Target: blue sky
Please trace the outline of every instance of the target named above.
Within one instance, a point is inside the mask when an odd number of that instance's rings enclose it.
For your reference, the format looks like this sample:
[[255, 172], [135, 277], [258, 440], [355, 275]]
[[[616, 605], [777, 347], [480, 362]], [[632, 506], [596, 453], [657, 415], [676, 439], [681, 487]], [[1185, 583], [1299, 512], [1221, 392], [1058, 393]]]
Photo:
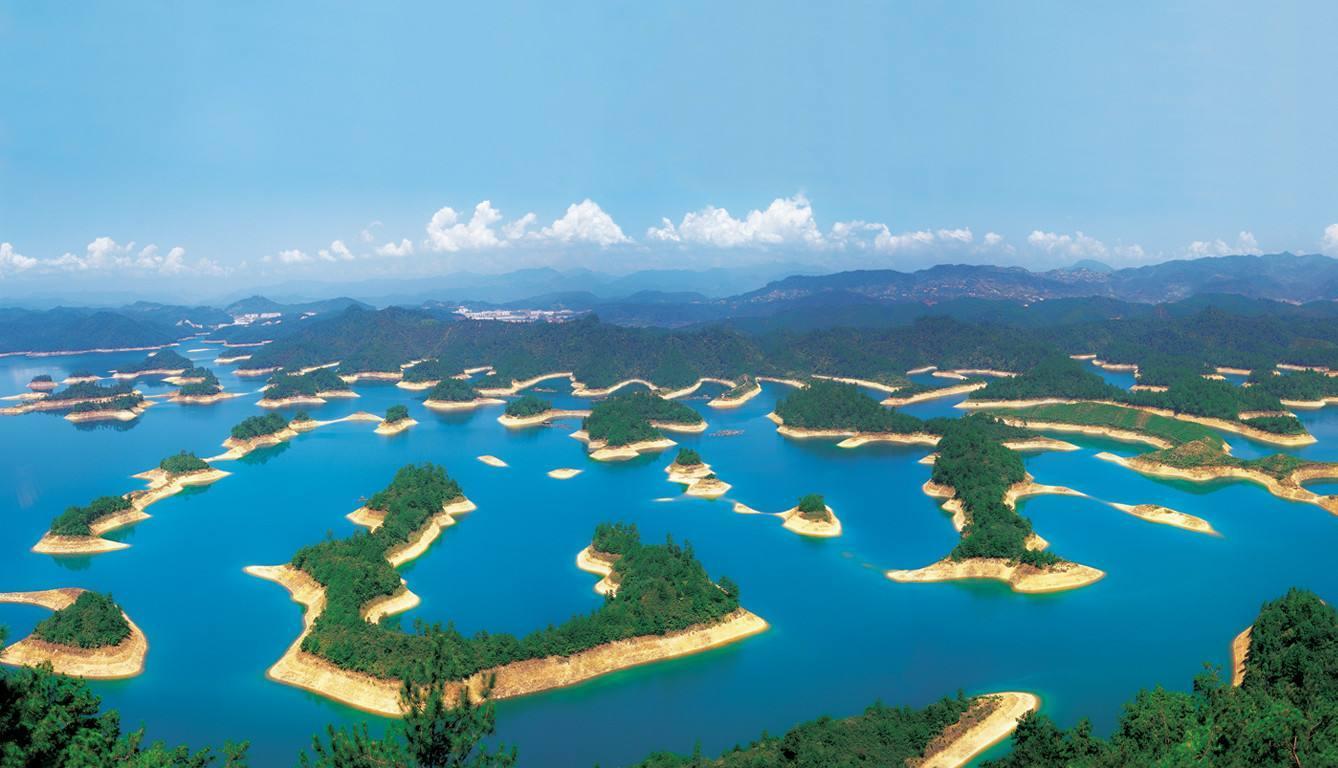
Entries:
[[1092, 256], [1119, 265], [1212, 253], [1337, 250], [1338, 194], [1338, 58], [1331, 54], [1338, 4], [1074, 3], [487, 3], [41, 3], [0, 1], [0, 296], [46, 280], [208, 279], [229, 285], [308, 275], [331, 279], [552, 265], [610, 270], [788, 261], [822, 266], [914, 268], [941, 261], [1012, 263], [1045, 268]]

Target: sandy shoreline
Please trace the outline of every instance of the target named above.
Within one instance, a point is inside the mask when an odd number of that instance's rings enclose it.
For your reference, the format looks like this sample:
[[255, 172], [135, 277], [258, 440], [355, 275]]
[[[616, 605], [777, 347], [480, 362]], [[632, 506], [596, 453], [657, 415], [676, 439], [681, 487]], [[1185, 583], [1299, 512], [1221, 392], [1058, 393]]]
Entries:
[[1232, 672], [1231, 685], [1238, 687], [1243, 683], [1251, 641], [1253, 625], [1247, 627], [1234, 638], [1231, 644], [1232, 666]]
[[375, 434], [386, 436], [394, 435], [402, 432], [419, 423], [411, 418], [404, 418], [393, 422], [389, 422], [382, 420], [374, 430]]
[[965, 394], [981, 389], [988, 385], [985, 381], [938, 388], [902, 397], [892, 396], [883, 400], [881, 404], [885, 406], [902, 406], [947, 397]]
[[130, 409], [114, 409], [72, 412], [65, 414], [63, 418], [69, 421], [77, 423], [104, 421], [117, 421], [128, 422], [136, 419], [149, 407], [154, 403], [145, 399]]
[[1218, 535], [1207, 520], [1162, 506], [1150, 504], [1131, 505], [1112, 502], [1106, 502], [1112, 507], [1149, 522], [1167, 525], [1185, 530], [1212, 535]]
[[504, 468], [509, 465], [503, 460], [495, 456], [489, 455], [481, 455], [476, 458], [481, 462], [489, 466], [500, 468]]
[[805, 519], [800, 513], [797, 506], [779, 513], [784, 528], [802, 536], [818, 538], [830, 538], [839, 537], [843, 531], [841, 522], [828, 505], [826, 509], [830, 519], [825, 521], [817, 521]]
[[904, 583], [925, 583], [956, 580], [978, 580], [987, 579], [1005, 582], [1015, 592], [1033, 594], [1063, 591], [1084, 587], [1096, 582], [1106, 575], [1103, 571], [1076, 563], [1064, 561], [1043, 569], [1030, 565], [1012, 562], [1002, 558], [969, 558], [956, 561], [946, 558], [921, 568], [908, 570], [889, 570], [884, 573], [891, 580]]
[[508, 428], [524, 428], [534, 426], [540, 426], [547, 422], [558, 419], [587, 417], [591, 414], [591, 410], [551, 409], [531, 416], [519, 417], [511, 416], [504, 414], [498, 417], [497, 421]]
[[657, 452], [677, 445], [676, 441], [666, 438], [636, 442], [620, 446], [608, 446], [606, 442], [601, 440], [591, 440], [587, 432], [582, 429], [570, 434], [570, 437], [586, 443], [589, 457], [598, 461], [619, 461], [633, 459], [645, 452]]
[[572, 379], [572, 373], [568, 371], [544, 374], [522, 381], [511, 380], [509, 387], [478, 388], [481, 395], [492, 397], [514, 395], [521, 391], [544, 381], [557, 378]]
[[891, 385], [869, 380], [849, 377], [833, 376], [814, 374], [812, 378], [850, 384], [891, 394], [903, 388], [897, 385]]
[[[81, 648], [50, 643], [34, 636], [29, 636], [0, 651], [0, 663], [16, 666], [36, 666], [43, 663], [50, 663], [55, 673], [68, 676], [107, 680], [133, 677], [142, 673], [148, 649], [147, 639], [142, 631], [123, 611], [122, 615], [129, 627], [131, 633], [115, 646], [99, 648]], [[0, 593], [0, 603], [14, 603], [36, 605], [55, 611], [68, 607], [86, 590], [78, 588], [60, 588], [40, 591]]]
[[559, 480], [565, 480], [570, 479], [582, 473], [583, 470], [571, 468], [557, 468], [546, 472], [548, 477]]
[[714, 476], [709, 465], [704, 462], [690, 467], [683, 467], [674, 462], [665, 468], [668, 481], [685, 485], [685, 494], [692, 497], [713, 499], [722, 496], [731, 489], [732, 485]]
[[431, 410], [444, 412], [470, 410], [487, 406], [505, 404], [506, 400], [490, 397], [480, 397], [467, 401], [444, 401], [428, 399], [423, 401], [423, 405]]
[[855, 448], [872, 443], [885, 442], [900, 444], [937, 446], [940, 437], [926, 433], [866, 433], [845, 429], [815, 429], [799, 428], [786, 425], [780, 416], [773, 412], [765, 416], [777, 425], [777, 433], [783, 436], [798, 439], [844, 438], [836, 445], [841, 448]]
[[291, 425], [274, 433], [244, 440], [229, 437], [221, 444], [228, 451], [217, 456], [207, 459], [207, 461], [237, 460], [260, 448], [277, 445], [296, 437], [298, 433]]
[[242, 393], [220, 391], [212, 395], [181, 395], [180, 392], [171, 394], [167, 399], [168, 401], [185, 405], [210, 405], [228, 399], [241, 396]]
[[753, 381], [753, 385], [748, 389], [739, 395], [732, 397], [728, 397], [723, 394], [707, 402], [706, 406], [719, 409], [730, 409], [740, 407], [758, 395], [762, 392], [762, 387], [757, 381]]
[[1221, 479], [1244, 479], [1262, 486], [1273, 495], [1286, 500], [1315, 504], [1333, 514], [1338, 514], [1338, 496], [1329, 496], [1317, 494], [1305, 488], [1301, 483], [1307, 480], [1338, 478], [1338, 467], [1301, 467], [1281, 481], [1260, 471], [1241, 467], [1227, 466], [1198, 467], [1186, 469], [1162, 464], [1140, 457], [1127, 458], [1106, 452], [1096, 453], [1096, 458], [1112, 462], [1146, 475], [1203, 482]]
[[340, 374], [339, 378], [346, 383], [351, 384], [363, 381], [398, 382], [402, 379], [402, 372], [361, 371], [350, 374]]
[[591, 388], [578, 381], [573, 381], [571, 395], [578, 397], [592, 398], [608, 396], [627, 386], [642, 385], [652, 392], [657, 390], [656, 384], [648, 380], [637, 378], [630, 378], [618, 382], [607, 387], [599, 388]]
[[220, 356], [215, 358], [214, 363], [221, 365], [226, 365], [251, 359], [253, 355], [249, 354], [240, 354], [242, 355]]
[[1002, 417], [1002, 421], [1011, 426], [1018, 426], [1040, 431], [1046, 431], [1085, 434], [1110, 438], [1118, 441], [1145, 444], [1160, 449], [1172, 448], [1172, 443], [1145, 433], [1114, 428], [1056, 422], [1039, 421], [1012, 417]]
[[1024, 715], [1039, 709], [1040, 699], [1035, 694], [1024, 692], [1002, 692], [978, 696], [963, 716], [927, 745], [922, 759], [907, 763], [914, 768], [960, 768], [991, 747], [1011, 735]]
[[618, 585], [612, 578], [614, 564], [619, 556], [597, 551], [591, 545], [581, 550], [576, 557], [576, 564], [579, 569], [602, 577], [594, 586], [594, 592], [603, 595], [615, 594]]
[[[464, 688], [477, 697], [486, 677], [494, 677], [493, 699], [511, 698], [569, 686], [615, 671], [703, 651], [741, 640], [769, 628], [765, 621], [742, 608], [716, 622], [662, 635], [640, 636], [612, 642], [564, 657], [557, 656], [521, 661], [485, 670], [450, 686], [449, 697]], [[301, 688], [367, 712], [392, 717], [400, 717], [399, 682], [344, 670], [319, 657], [301, 650], [301, 644], [325, 606], [325, 589], [311, 577], [289, 565], [275, 566], [247, 566], [246, 573], [280, 584], [289, 590], [293, 600], [304, 606], [303, 630], [266, 675], [272, 680]], [[427, 525], [418, 539], [435, 538], [439, 518], [451, 516], [444, 512]], [[382, 601], [371, 608], [384, 611], [389, 603], [395, 609], [407, 601], [400, 597], [401, 602]], [[427, 548], [414, 546], [407, 554], [410, 560]], [[363, 607], [364, 618], [369, 617], [368, 606]]]
[[323, 397], [315, 395], [300, 395], [290, 397], [277, 399], [263, 398], [255, 403], [259, 407], [272, 409], [279, 408], [284, 408], [296, 406], [317, 406], [325, 404], [327, 401]]

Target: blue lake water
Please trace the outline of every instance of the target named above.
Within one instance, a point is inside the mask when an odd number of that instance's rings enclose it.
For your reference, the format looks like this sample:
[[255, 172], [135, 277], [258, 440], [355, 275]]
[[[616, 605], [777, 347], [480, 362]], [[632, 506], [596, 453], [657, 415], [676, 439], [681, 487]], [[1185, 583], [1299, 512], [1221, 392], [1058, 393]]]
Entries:
[[[993, 583], [895, 585], [881, 571], [927, 564], [943, 556], [958, 540], [949, 520], [919, 488], [929, 474], [924, 448], [837, 449], [831, 442], [783, 440], [764, 417], [787, 388], [774, 384], [739, 410], [717, 411], [688, 399], [711, 423], [707, 434], [674, 437], [697, 450], [734, 489], [721, 501], [689, 500], [664, 475], [673, 451], [619, 464], [594, 463], [568, 434], [578, 425], [509, 432], [494, 421], [501, 408], [445, 416], [426, 411], [415, 394], [385, 384], [356, 386], [362, 397], [310, 409], [320, 420], [405, 402], [421, 424], [396, 437], [379, 437], [368, 423], [333, 424], [237, 462], [219, 463], [233, 476], [151, 506], [152, 518], [115, 535], [132, 548], [90, 558], [54, 558], [29, 552], [53, 516], [69, 505], [140, 487], [130, 476], [182, 448], [214, 456], [232, 424], [259, 412], [254, 394], [204, 407], [158, 403], [131, 425], [81, 429], [50, 414], [0, 418], [0, 439], [8, 448], [0, 479], [7, 512], [0, 542], [0, 591], [76, 586], [111, 592], [149, 636], [150, 650], [144, 676], [92, 686], [130, 727], [145, 725], [151, 738], [199, 745], [249, 738], [254, 764], [287, 766], [329, 722], [381, 721], [263, 676], [300, 630], [301, 610], [278, 586], [247, 576], [242, 566], [285, 562], [302, 545], [354, 530], [344, 517], [409, 461], [443, 464], [478, 507], [402, 573], [424, 602], [402, 620], [454, 621], [460, 629], [522, 633], [597, 607], [593, 576], [575, 569], [574, 558], [600, 520], [635, 521], [647, 540], [689, 539], [709, 571], [740, 583], [743, 604], [772, 623], [771, 631], [725, 649], [618, 673], [577, 687], [498, 704], [498, 739], [519, 746], [524, 766], [622, 765], [657, 749], [713, 752], [822, 714], [851, 715], [875, 700], [919, 705], [946, 694], [1022, 688], [1040, 693], [1047, 712], [1066, 725], [1088, 716], [1103, 733], [1112, 727], [1122, 702], [1143, 686], [1187, 688], [1203, 662], [1227, 664], [1229, 643], [1265, 602], [1296, 584], [1338, 601], [1338, 574], [1329, 566], [1338, 520], [1318, 507], [1281, 501], [1249, 483], [1196, 484], [1152, 480], [1092, 457], [1098, 450], [1133, 453], [1127, 444], [1085, 439], [1081, 451], [1030, 455], [1027, 467], [1039, 482], [1071, 486], [1095, 498], [1039, 497], [1021, 506], [1057, 553], [1109, 573], [1092, 587], [1055, 595], [1023, 597]], [[846, 531], [836, 540], [808, 541], [784, 530], [774, 518], [732, 514], [731, 501], [777, 512], [808, 492], [824, 493]], [[142, 353], [38, 359], [0, 358], [0, 394], [19, 393], [33, 374], [112, 368]], [[1102, 502], [1156, 503], [1206, 518], [1223, 534], [1215, 538], [1139, 521]], [[1338, 461], [1338, 409], [1300, 414], [1321, 442], [1295, 454]], [[16, 640], [47, 614], [39, 608], [0, 605], [0, 619]], [[949, 398], [906, 408], [918, 416], [961, 415]], [[228, 390], [254, 392], [261, 384], [214, 365]], [[559, 406], [582, 407], [563, 382], [545, 382]], [[586, 470], [568, 482], [544, 475], [557, 466]], [[1232, 437], [1238, 455], [1272, 449]], [[494, 454], [511, 465], [495, 469], [476, 460]], [[148, 395], [172, 390], [150, 380], [140, 384]], [[187, 355], [208, 365], [218, 348]]]

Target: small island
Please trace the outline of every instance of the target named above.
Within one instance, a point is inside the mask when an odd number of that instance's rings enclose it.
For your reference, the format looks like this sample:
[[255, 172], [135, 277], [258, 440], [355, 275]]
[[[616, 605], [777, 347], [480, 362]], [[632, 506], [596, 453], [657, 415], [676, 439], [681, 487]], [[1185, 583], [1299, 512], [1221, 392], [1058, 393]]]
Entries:
[[[230, 435], [222, 444], [228, 451], [214, 459], [219, 460], [231, 460], [238, 459], [253, 451], [263, 447], [277, 445], [296, 436], [298, 431], [279, 413], [270, 413], [265, 415], [248, 417], [231, 429]], [[294, 424], [300, 420], [311, 422], [311, 417], [301, 411], [294, 420]]]
[[372, 532], [306, 546], [285, 566], [251, 566], [246, 572], [284, 585], [306, 609], [303, 632], [267, 674], [271, 679], [317, 693], [363, 710], [389, 716], [401, 715], [400, 681], [426, 658], [441, 659], [434, 674], [452, 682], [449, 695], [464, 691], [476, 697], [487, 679], [493, 679], [492, 698], [510, 698], [575, 684], [617, 670], [718, 647], [766, 630], [766, 622], [738, 606], [738, 587], [724, 577], [714, 584], [685, 544], [644, 545], [626, 529], [606, 528], [596, 532], [600, 558], [614, 559], [608, 577], [616, 587], [596, 611], [519, 638], [501, 632], [464, 636], [452, 627], [431, 626], [411, 634], [373, 621], [414, 603], [395, 568], [422, 554], [451, 517], [450, 509], [468, 504], [459, 487], [439, 466], [423, 465], [402, 468], [387, 488], [373, 496], [357, 514], [366, 521]]
[[573, 410], [553, 409], [551, 401], [530, 395], [526, 395], [508, 403], [502, 416], [498, 417], [498, 422], [509, 428], [519, 428], [550, 425], [553, 420], [565, 418], [583, 418], [590, 415], [590, 410]]
[[761, 393], [762, 389], [760, 383], [752, 377], [746, 375], [739, 378], [738, 382], [716, 397], [707, 402], [708, 407], [720, 409], [727, 409], [738, 408]]
[[449, 378], [440, 381], [432, 387], [423, 403], [427, 408], [437, 411], [447, 411], [470, 410], [485, 406], [503, 404], [503, 400], [491, 397], [485, 397], [475, 387], [464, 380]]
[[591, 459], [603, 461], [615, 461], [631, 459], [642, 453], [662, 450], [677, 444], [664, 436], [660, 430], [683, 432], [703, 432], [707, 427], [706, 423], [696, 411], [686, 405], [644, 392], [634, 392], [612, 397], [597, 403], [589, 416], [582, 421], [582, 429], [571, 436], [587, 442]]
[[819, 537], [837, 537], [842, 533], [841, 522], [826, 503], [824, 497], [818, 494], [809, 494], [802, 497], [796, 506], [781, 513], [784, 528], [804, 536]]
[[900, 444], [936, 445], [939, 437], [924, 430], [924, 422], [914, 417], [883, 407], [853, 384], [829, 379], [812, 379], [777, 404], [775, 412], [768, 417], [778, 425], [777, 433], [790, 438], [844, 438], [837, 446], [845, 448], [852, 448], [875, 442], [890, 442]]
[[728, 491], [732, 486], [718, 478], [695, 450], [681, 447], [675, 459], [666, 469], [669, 481], [686, 485], [685, 493], [690, 496], [705, 498], [718, 498]]
[[50, 374], [40, 374], [33, 377], [27, 385], [28, 389], [37, 392], [48, 392], [53, 390], [57, 387], [57, 383], [55, 382]]
[[166, 349], [156, 352], [152, 352], [140, 361], [113, 372], [113, 378], [123, 380], [130, 380], [143, 376], [177, 376], [195, 367], [193, 362], [188, 358], [170, 349]]
[[108, 595], [72, 587], [40, 591], [0, 593], [0, 603], [15, 603], [36, 605], [52, 609], [54, 613], [39, 623], [30, 636], [0, 651], [0, 663], [31, 667], [49, 664], [56, 674], [92, 679], [122, 679], [142, 674], [148, 647], [146, 636]]
[[96, 420], [100, 418], [125, 418], [124, 412], [130, 412], [129, 418], [133, 418], [149, 405], [130, 383], [120, 382], [104, 386], [98, 385], [95, 380], [72, 383], [57, 391], [52, 391], [41, 397], [27, 399], [20, 405], [0, 408], [0, 415], [19, 415], [34, 412], [52, 412], [79, 413], [83, 415], [73, 420], [82, 421]]
[[269, 408], [289, 407], [296, 405], [322, 405], [330, 398], [352, 398], [358, 396], [341, 377], [328, 367], [321, 367], [313, 370], [292, 374], [277, 374], [270, 379], [264, 390], [264, 397], [256, 404], [262, 407]]
[[173, 383], [177, 383], [181, 386], [168, 400], [181, 404], [204, 405], [213, 404], [232, 397], [240, 396], [239, 393], [225, 393], [218, 379], [210, 369], [204, 368], [197, 368]]
[[176, 494], [190, 486], [208, 485], [229, 474], [216, 469], [192, 453], [183, 451], [162, 460], [157, 468], [133, 476], [148, 483], [148, 488], [119, 496], [102, 496], [83, 507], [72, 506], [53, 519], [50, 529], [33, 548], [33, 552], [56, 555], [90, 555], [127, 548], [127, 544], [102, 538], [104, 534], [149, 518], [144, 510], [153, 503]]
[[132, 392], [102, 401], [87, 401], [77, 403], [67, 410], [64, 419], [75, 422], [118, 421], [133, 421], [151, 405], [139, 392]]
[[410, 417], [407, 407], [403, 405], [398, 404], [388, 407], [385, 417], [375, 429], [375, 433], [381, 435], [393, 435], [401, 432], [419, 423]]
[[575, 477], [584, 471], [580, 469], [570, 468], [556, 468], [546, 473], [548, 477], [558, 480], [567, 480]]

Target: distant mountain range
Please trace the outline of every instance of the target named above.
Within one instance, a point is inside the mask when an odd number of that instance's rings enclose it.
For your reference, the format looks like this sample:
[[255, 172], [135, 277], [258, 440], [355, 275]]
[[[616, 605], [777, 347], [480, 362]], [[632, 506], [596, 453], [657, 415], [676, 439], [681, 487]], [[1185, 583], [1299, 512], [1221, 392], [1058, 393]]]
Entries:
[[[607, 322], [635, 326], [681, 327], [728, 323], [741, 330], [798, 329], [839, 326], [893, 326], [936, 315], [1023, 325], [1156, 315], [1215, 306], [1239, 313], [1292, 314], [1332, 317], [1338, 305], [1338, 260], [1326, 256], [1284, 254], [1203, 258], [1114, 270], [1099, 262], [1085, 261], [1064, 269], [1035, 272], [1023, 268], [982, 265], [941, 265], [918, 271], [862, 270], [820, 275], [791, 275], [722, 296], [723, 287], [743, 283], [756, 270], [648, 271], [616, 278], [596, 273], [537, 269], [498, 275], [458, 275], [416, 282], [410, 292], [403, 281], [341, 287], [354, 294], [316, 300], [252, 295], [207, 307], [138, 302], [117, 308], [0, 309], [0, 352], [164, 344], [195, 329], [210, 328], [213, 336], [234, 342], [250, 342], [281, 337], [301, 329], [304, 320], [356, 308], [393, 305], [423, 309], [437, 317], [455, 319], [454, 310], [462, 304], [475, 309], [562, 309], [595, 314]], [[396, 287], [400, 301], [373, 294]], [[238, 317], [252, 320], [248, 325], [232, 324]], [[308, 296], [323, 293], [307, 284]]]

